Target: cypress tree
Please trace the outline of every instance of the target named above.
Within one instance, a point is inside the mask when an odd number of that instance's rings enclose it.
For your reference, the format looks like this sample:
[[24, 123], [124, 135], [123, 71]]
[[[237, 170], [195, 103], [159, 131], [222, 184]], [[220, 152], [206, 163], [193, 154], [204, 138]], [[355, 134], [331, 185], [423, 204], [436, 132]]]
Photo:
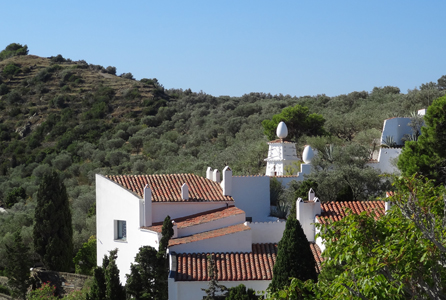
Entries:
[[120, 282], [119, 275], [119, 270], [116, 264], [117, 253], [117, 249], [110, 251], [109, 260], [108, 264], [105, 269], [105, 275], [106, 291], [105, 295], [107, 300], [125, 300], [126, 296], [125, 291]]
[[6, 259], [5, 272], [8, 279], [8, 284], [12, 290], [14, 298], [26, 299], [27, 290], [31, 283], [30, 274], [30, 270], [31, 262], [29, 258], [29, 247], [25, 246], [22, 240], [21, 234], [19, 230], [14, 235], [14, 240], [11, 246], [6, 245]]
[[54, 171], [50, 174], [44, 176], [37, 193], [37, 205], [35, 211], [33, 236], [35, 250], [38, 254], [42, 262], [47, 269], [57, 271], [70, 271], [72, 265], [73, 251], [73, 245], [72, 238], [73, 234], [71, 213], [66, 189], [57, 172]]
[[278, 245], [278, 252], [275, 264], [273, 270], [273, 278], [271, 283], [268, 288], [272, 293], [282, 289], [286, 286], [290, 286], [291, 278], [297, 278], [302, 281], [310, 279], [317, 282], [316, 263], [314, 257], [310, 248], [309, 243], [298, 220], [290, 216], [287, 220], [285, 229], [281, 240]]
[[156, 299], [161, 299], [168, 300], [168, 286], [169, 264], [169, 260], [167, 256], [167, 250], [169, 241], [173, 235], [173, 225], [170, 216], [166, 216], [163, 222], [162, 231], [162, 237], [160, 241], [159, 248], [157, 256], [158, 260], [158, 269], [156, 277], [156, 286], [158, 298]]

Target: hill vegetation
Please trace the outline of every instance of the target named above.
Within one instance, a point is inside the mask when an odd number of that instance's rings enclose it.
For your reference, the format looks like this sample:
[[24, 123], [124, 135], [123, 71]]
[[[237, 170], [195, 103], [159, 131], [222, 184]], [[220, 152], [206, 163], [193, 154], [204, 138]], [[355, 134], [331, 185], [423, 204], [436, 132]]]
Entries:
[[[73, 217], [74, 255], [95, 232], [95, 208], [94, 177], [96, 173], [116, 174], [191, 173], [203, 175], [208, 166], [221, 169], [226, 165], [230, 165], [235, 175], [243, 175], [264, 173], [267, 141], [261, 123], [286, 108], [297, 104], [308, 108], [308, 112], [322, 115], [325, 120], [324, 130], [338, 141], [356, 143], [369, 147], [374, 139], [378, 138], [384, 119], [396, 116], [409, 116], [411, 112], [429, 106], [433, 100], [446, 94], [446, 76], [436, 82], [429, 82], [404, 94], [396, 87], [375, 87], [371, 92], [357, 91], [334, 97], [323, 95], [295, 97], [279, 94], [250, 93], [240, 97], [214, 96], [188, 89], [165, 89], [155, 78], [135, 80], [130, 72], [117, 76], [116, 67], [95, 65], [82, 61], [72, 61], [60, 55], [47, 58], [29, 55], [27, 46], [16, 44], [0, 52], [0, 63], [0, 203], [9, 211], [0, 215], [0, 270], [5, 264], [5, 245], [12, 243], [15, 231], [19, 228], [24, 243], [34, 251], [32, 243], [33, 219], [39, 181], [54, 169], [58, 170], [66, 186]], [[309, 139], [304, 135], [298, 139], [298, 152]]]

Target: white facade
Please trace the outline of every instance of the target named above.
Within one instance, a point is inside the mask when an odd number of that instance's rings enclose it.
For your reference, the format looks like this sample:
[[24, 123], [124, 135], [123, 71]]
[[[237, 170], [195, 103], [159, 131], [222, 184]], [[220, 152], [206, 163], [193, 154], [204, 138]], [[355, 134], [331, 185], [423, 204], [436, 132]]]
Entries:
[[386, 119], [384, 122], [382, 134], [381, 138], [381, 142], [386, 140], [386, 137], [393, 137], [394, 141], [399, 145], [404, 145], [404, 141], [402, 140], [404, 136], [412, 134], [412, 129], [408, 125], [410, 122], [410, 118], [404, 117], [396, 117], [394, 118]]
[[[144, 224], [144, 201], [134, 194], [124, 189], [117, 184], [100, 175], [96, 175], [96, 193], [97, 259], [97, 264], [101, 266], [104, 255], [108, 255], [110, 250], [118, 248], [118, 257], [116, 262], [120, 272], [120, 277], [121, 283], [125, 283], [126, 279], [125, 274], [130, 274], [130, 264], [134, 262], [134, 258], [138, 252], [140, 247], [148, 245], [158, 249], [161, 235], [141, 228]], [[117, 234], [117, 221], [126, 221], [126, 235], [125, 239], [118, 239]]]
[[236, 207], [237, 207], [245, 211], [246, 217], [250, 217], [255, 222], [259, 222], [270, 221], [269, 217], [270, 213], [270, 178], [267, 176], [234, 176], [232, 179], [232, 195], [234, 199]]

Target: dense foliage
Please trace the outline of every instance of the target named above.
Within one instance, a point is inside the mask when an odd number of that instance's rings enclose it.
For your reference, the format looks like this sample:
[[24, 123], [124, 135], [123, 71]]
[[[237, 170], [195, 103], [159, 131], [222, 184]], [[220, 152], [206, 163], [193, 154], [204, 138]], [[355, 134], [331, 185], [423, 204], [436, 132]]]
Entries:
[[395, 205], [382, 218], [376, 218], [374, 213], [351, 214], [339, 221], [320, 226], [321, 236], [325, 241], [324, 260], [317, 284], [295, 280], [283, 290], [272, 295], [272, 299], [328, 299], [446, 299], [446, 272], [445, 268], [446, 238], [444, 227], [446, 220], [445, 212], [446, 204], [446, 189], [442, 186], [435, 186], [434, 182], [415, 177], [407, 178], [402, 177], [395, 180], [396, 193], [389, 199]]
[[[34, 210], [36, 206], [38, 189], [41, 179], [53, 169], [57, 169], [66, 187], [72, 213], [73, 253], [77, 253], [95, 232], [95, 209], [94, 174], [135, 174], [192, 173], [203, 175], [208, 166], [220, 169], [229, 164], [235, 175], [264, 174], [268, 140], [263, 133], [262, 121], [271, 119], [285, 108], [301, 106], [300, 110], [307, 108], [308, 115], [317, 114], [325, 120], [323, 127], [327, 133], [344, 141], [354, 141], [369, 148], [367, 137], [372, 130], [381, 130], [384, 119], [395, 116], [407, 116], [415, 110], [427, 107], [435, 99], [446, 94], [443, 76], [437, 83], [424, 84], [404, 94], [397, 87], [376, 87], [370, 92], [362, 91], [331, 97], [324, 95], [297, 97], [279, 94], [250, 93], [239, 97], [214, 96], [188, 89], [166, 89], [155, 79], [131, 80], [129, 74], [118, 78], [116, 68], [110, 66], [106, 68], [83, 61], [73, 61], [60, 55], [44, 58], [31, 55], [16, 55], [0, 60], [0, 202], [9, 213], [0, 215], [0, 270], [5, 267], [5, 245], [13, 241], [13, 233], [20, 227], [23, 241], [30, 248], [31, 258], [36, 259], [32, 238]], [[308, 137], [302, 136], [298, 141], [298, 155], [307, 141]]]
[[25, 299], [28, 288], [31, 284], [30, 273], [31, 262], [29, 258], [29, 248], [23, 244], [22, 238], [18, 230], [14, 235], [14, 240], [11, 246], [6, 245], [6, 261], [5, 274], [8, 278], [8, 285], [12, 290], [12, 295], [16, 298], [21, 299]]
[[273, 270], [273, 278], [268, 288], [269, 292], [275, 292], [282, 289], [290, 284], [291, 278], [297, 278], [303, 281], [310, 280], [317, 281], [316, 263], [308, 241], [302, 228], [299, 221], [295, 218], [289, 217], [286, 222], [286, 226], [281, 240], [278, 245], [278, 251], [276, 261]]
[[416, 173], [435, 179], [437, 183], [444, 183], [446, 178], [446, 102], [446, 95], [435, 100], [428, 109], [424, 118], [426, 126], [421, 129], [422, 133], [417, 141], [410, 141], [406, 142], [398, 162], [398, 166], [406, 176], [410, 176]]
[[33, 236], [35, 249], [45, 267], [50, 270], [70, 272], [72, 266], [73, 250], [72, 237], [73, 233], [72, 226], [72, 219], [66, 189], [57, 172], [53, 172], [44, 176], [37, 192], [37, 205], [35, 211]]

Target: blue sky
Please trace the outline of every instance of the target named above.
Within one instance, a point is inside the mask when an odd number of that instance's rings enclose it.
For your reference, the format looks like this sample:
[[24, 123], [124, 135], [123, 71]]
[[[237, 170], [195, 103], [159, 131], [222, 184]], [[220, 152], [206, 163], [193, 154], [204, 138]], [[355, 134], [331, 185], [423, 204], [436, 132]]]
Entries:
[[396, 85], [404, 92], [436, 79], [446, 74], [446, 60], [444, 56], [446, 46], [444, 13], [446, 9], [446, 1], [317, 1], [106, 1], [98, 0], [82, 1], [33, 1], [15, 0], [1, 3], [0, 49], [13, 42], [29, 45], [30, 54], [46, 57], [59, 54], [74, 60], [85, 59], [88, 63], [116, 67], [118, 73], [131, 72], [135, 78], [157, 78], [165, 88], [188, 88], [217, 96], [222, 95], [239, 96], [251, 92], [259, 92], [297, 96], [324, 94], [331, 96], [364, 90], [369, 92], [376, 86]]

